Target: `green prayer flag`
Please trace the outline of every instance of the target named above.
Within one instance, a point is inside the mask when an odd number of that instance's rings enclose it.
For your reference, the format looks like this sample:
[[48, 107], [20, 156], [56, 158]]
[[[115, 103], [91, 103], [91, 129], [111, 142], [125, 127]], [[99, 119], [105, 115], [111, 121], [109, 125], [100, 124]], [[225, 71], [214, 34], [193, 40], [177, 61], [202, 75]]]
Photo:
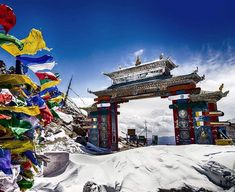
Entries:
[[60, 118], [59, 115], [54, 111], [56, 110], [50, 109], [51, 112], [54, 118]]
[[30, 129], [28, 129], [17, 127], [10, 127], [12, 126], [8, 127], [12, 130], [13, 134], [17, 137], [19, 137], [27, 131]]
[[55, 102], [49, 101], [48, 100], [47, 104], [50, 109], [52, 109], [54, 107], [59, 106], [59, 104]]
[[34, 181], [32, 180], [33, 181], [29, 181], [27, 180], [23, 179], [17, 182], [18, 186], [19, 184], [20, 189], [28, 189], [32, 188]]
[[11, 118], [13, 119], [8, 120], [4, 119], [0, 119], [0, 125], [4, 126], [5, 127], [11, 127], [9, 126], [14, 127], [23, 128], [27, 129], [31, 129], [32, 127], [31, 123], [29, 121], [21, 120], [18, 119], [14, 117]]
[[40, 84], [42, 85], [53, 80], [48, 79], [42, 79], [44, 80], [40, 80]]
[[15, 37], [11, 35], [0, 33], [0, 45], [7, 43], [11, 43], [15, 44], [18, 48], [20, 50], [22, 50], [24, 46], [24, 44], [19, 40]]

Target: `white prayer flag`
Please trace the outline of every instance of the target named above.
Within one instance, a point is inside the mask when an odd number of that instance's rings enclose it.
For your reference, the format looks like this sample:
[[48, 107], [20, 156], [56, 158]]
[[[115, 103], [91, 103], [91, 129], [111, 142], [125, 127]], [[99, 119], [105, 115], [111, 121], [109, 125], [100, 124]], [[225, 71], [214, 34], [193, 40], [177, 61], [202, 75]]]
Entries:
[[181, 95], [176, 95], [170, 96], [169, 95], [168, 100], [172, 100], [170, 101], [174, 100], [185, 99], [189, 99], [189, 94], [179, 94]]
[[40, 64], [29, 65], [28, 68], [32, 70], [34, 72], [40, 71], [43, 70], [52, 70], [53, 68], [56, 64], [56, 62], [54, 61], [52, 62]]

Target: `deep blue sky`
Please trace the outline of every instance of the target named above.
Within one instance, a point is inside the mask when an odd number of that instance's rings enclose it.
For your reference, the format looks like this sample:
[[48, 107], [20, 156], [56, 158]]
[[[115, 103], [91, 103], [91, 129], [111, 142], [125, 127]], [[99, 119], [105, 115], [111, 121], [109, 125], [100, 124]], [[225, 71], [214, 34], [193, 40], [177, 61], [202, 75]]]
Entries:
[[[209, 45], [217, 49], [221, 48], [222, 44], [229, 42], [230, 46], [235, 47], [235, 1], [231, 0], [199, 0], [195, 1], [183, 0], [102, 0], [19, 0], [13, 1], [7, 0], [0, 0], [0, 3], [5, 3], [13, 8], [17, 17], [17, 25], [9, 32], [20, 39], [26, 37], [32, 27], [42, 30], [45, 39], [49, 48], [54, 48], [51, 52], [58, 64], [55, 68], [55, 71], [59, 72], [63, 81], [60, 89], [64, 90], [71, 75], [74, 74], [73, 88], [83, 96], [88, 96], [85, 89], [89, 88], [94, 90], [107, 86], [110, 82], [100, 74], [105, 71], [111, 71], [119, 65], [123, 65], [134, 60], [134, 52], [140, 49], [145, 49], [145, 58], [152, 59], [156, 54], [156, 58], [162, 52], [175, 58], [179, 61], [183, 54], [186, 58], [188, 53], [201, 51], [204, 46]], [[9, 63], [13, 61], [11, 56], [0, 50], [0, 56]]]

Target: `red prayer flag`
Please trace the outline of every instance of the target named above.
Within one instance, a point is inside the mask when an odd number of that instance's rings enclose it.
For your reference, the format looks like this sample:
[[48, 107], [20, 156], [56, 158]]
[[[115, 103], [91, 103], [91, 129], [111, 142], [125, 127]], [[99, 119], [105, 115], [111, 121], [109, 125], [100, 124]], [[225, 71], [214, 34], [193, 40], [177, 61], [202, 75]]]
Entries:
[[46, 105], [45, 108], [41, 108], [40, 110], [43, 122], [44, 122], [44, 126], [47, 126], [45, 125], [50, 124], [53, 119], [53, 116], [50, 110]]
[[4, 4], [0, 4], [0, 26], [1, 24], [6, 33], [10, 32], [8, 31], [10, 30], [15, 26], [16, 22], [16, 17], [12, 9], [8, 6]]
[[11, 94], [5, 93], [0, 93], [0, 104], [5, 104], [11, 102], [13, 97], [12, 96]]
[[36, 75], [39, 79], [40, 80], [53, 80], [57, 81], [59, 79], [55, 76], [56, 75], [51, 72], [37, 72], [35, 73]]
[[11, 119], [11, 117], [3, 114], [0, 114], [0, 119], [7, 119], [7, 120]]

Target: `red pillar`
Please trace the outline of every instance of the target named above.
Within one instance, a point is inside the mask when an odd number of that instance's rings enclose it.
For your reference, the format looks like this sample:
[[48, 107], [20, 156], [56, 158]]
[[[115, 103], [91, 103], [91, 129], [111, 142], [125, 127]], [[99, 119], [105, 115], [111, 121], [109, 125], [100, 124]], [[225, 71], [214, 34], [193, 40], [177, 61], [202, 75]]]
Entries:
[[108, 119], [107, 124], [108, 138], [108, 148], [111, 149], [112, 147], [112, 118], [111, 114], [112, 116], [111, 110], [111, 106], [106, 110], [108, 110], [107, 119]]
[[[98, 107], [97, 106], [98, 116], [98, 121], [99, 139], [99, 146], [102, 147], [111, 149], [111, 139], [110, 141], [111, 133], [111, 125], [110, 120], [111, 122], [110, 113], [110, 106], [105, 106], [108, 105], [110, 102], [110, 97], [108, 96], [103, 96], [95, 99], [96, 102], [97, 100], [97, 105], [102, 105]], [[103, 135], [107, 136], [107, 138], [102, 136]]]
[[[175, 139], [176, 145], [179, 145], [180, 144], [179, 139], [180, 141], [180, 133], [178, 123], [178, 110], [177, 109], [173, 109], [173, 118], [174, 122], [175, 134]], [[176, 104], [176, 100], [173, 100], [172, 103], [173, 105]]]
[[[104, 147], [102, 144], [103, 140], [102, 135], [101, 137], [102, 131], [104, 134], [104, 127], [106, 128], [105, 131], [105, 132], [107, 135], [107, 144], [105, 147], [114, 151], [118, 150], [118, 130], [117, 113], [118, 115], [117, 109], [117, 105], [118, 105], [115, 101], [113, 104], [110, 98], [111, 97], [102, 97], [96, 99], [97, 103], [102, 105], [99, 107], [98, 108], [98, 119], [99, 139], [99, 145], [100, 147]], [[102, 120], [102, 117], [105, 117], [107, 121], [107, 122], [104, 123]], [[103, 130], [102, 129], [103, 126]]]
[[116, 150], [117, 152], [118, 148], [118, 116], [117, 118], [118, 114], [118, 110], [117, 112], [118, 104], [116, 103], [114, 103], [114, 113], [115, 119], [114, 117], [115, 123], [115, 135], [112, 136], [115, 137], [115, 145], [114, 150]]
[[101, 145], [101, 132], [100, 129], [101, 131], [101, 126], [102, 118], [101, 120], [100, 110], [101, 112], [100, 108], [97, 108], [98, 113], [97, 120], [98, 135], [99, 143], [99, 148]]
[[[217, 140], [217, 127], [211, 127], [212, 135], [212, 139], [214, 145], [215, 143], [216, 138]], [[208, 103], [208, 112], [215, 111], [217, 111], [217, 104], [215, 103]], [[210, 122], [218, 122], [219, 120], [218, 121], [218, 116], [211, 116], [210, 118]]]
[[[190, 108], [187, 109], [188, 115], [188, 119], [190, 132], [190, 136], [191, 144], [195, 144], [195, 135], [193, 121], [192, 109]], [[189, 103], [189, 100], [188, 101]]]

